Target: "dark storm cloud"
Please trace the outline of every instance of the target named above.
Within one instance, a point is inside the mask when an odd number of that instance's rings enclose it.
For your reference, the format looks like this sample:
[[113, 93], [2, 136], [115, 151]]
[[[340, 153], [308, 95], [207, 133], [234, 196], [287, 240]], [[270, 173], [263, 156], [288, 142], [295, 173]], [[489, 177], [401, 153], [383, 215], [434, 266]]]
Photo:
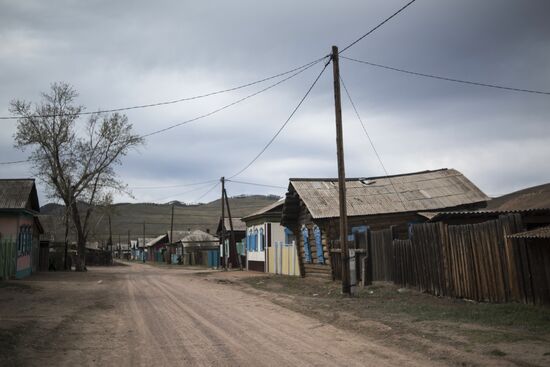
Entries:
[[[333, 43], [343, 47], [404, 4], [402, 1], [332, 2], [305, 1], [115, 2], [110, 1], [0, 2], [0, 114], [6, 115], [10, 99], [19, 98], [36, 101], [52, 81], [62, 80], [72, 83], [80, 93], [78, 102], [93, 110], [169, 100], [230, 87], [283, 71], [327, 54]], [[410, 76], [341, 60], [342, 74], [389, 173], [449, 167], [460, 170], [491, 195], [550, 181], [550, 152], [549, 97], [469, 86]], [[343, 55], [416, 71], [521, 88], [550, 90], [550, 21], [550, 5], [547, 1], [491, 0], [444, 1], [419, 0], [400, 15], [349, 50]], [[320, 69], [319, 65], [274, 89], [213, 116], [151, 137], [139, 152], [131, 152], [118, 171], [121, 178], [131, 186], [165, 185], [203, 181], [236, 172], [253, 158], [286, 119]], [[285, 186], [288, 177], [335, 176], [334, 117], [330, 67], [301, 109], [265, 154], [240, 177], [247, 180]], [[127, 112], [137, 132], [146, 133], [198, 116], [262, 88], [258, 86], [230, 94], [192, 102]], [[350, 176], [383, 175], [383, 171], [343, 95], [347, 170]], [[1, 121], [0, 150], [1, 161], [24, 159], [26, 155], [12, 149], [13, 121]], [[164, 192], [135, 190], [137, 200], [154, 200], [173, 194], [182, 200], [193, 200], [201, 190], [178, 196], [185, 188]], [[31, 176], [28, 165], [1, 166], [0, 177]], [[233, 189], [251, 193], [277, 191], [236, 185]]]

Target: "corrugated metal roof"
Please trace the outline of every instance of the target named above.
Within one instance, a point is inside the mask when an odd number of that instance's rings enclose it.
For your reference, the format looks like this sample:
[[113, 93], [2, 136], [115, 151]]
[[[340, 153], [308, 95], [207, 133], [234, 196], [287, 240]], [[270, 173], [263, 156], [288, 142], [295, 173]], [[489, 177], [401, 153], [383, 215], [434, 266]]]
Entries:
[[0, 179], [0, 209], [30, 209], [38, 212], [40, 210], [35, 186], [34, 185], [34, 179]]
[[550, 213], [550, 208], [533, 208], [529, 209], [524, 209], [502, 210], [489, 210], [485, 209], [473, 210], [452, 211], [420, 212], [417, 213], [431, 220], [439, 220], [443, 218], [458, 217], [469, 217], [492, 216], [497, 216], [503, 214], [517, 214], [530, 213], [534, 214], [539, 213]]
[[267, 206], [262, 208], [257, 211], [242, 218], [243, 221], [247, 220], [246, 219], [264, 214], [278, 207], [282, 207], [284, 203], [284, 199], [281, 199]]
[[218, 238], [212, 235], [201, 230], [195, 230], [183, 238], [182, 237], [181, 242], [186, 243], [191, 243], [204, 242], [206, 243], [211, 242], [215, 242], [219, 241]]
[[155, 245], [167, 236], [166, 234], [163, 234], [146, 243], [145, 247], [150, 247]]
[[543, 227], [527, 231], [509, 235], [506, 237], [513, 238], [534, 239], [550, 239], [550, 226], [545, 226], [547, 227]]
[[[358, 178], [346, 179], [346, 196], [348, 216], [355, 216], [417, 211], [427, 211], [441, 209], [482, 202], [489, 200], [487, 196], [461, 173], [453, 169], [443, 169], [434, 171], [426, 171], [386, 177]], [[304, 202], [314, 219], [339, 217], [338, 179], [309, 179], [291, 178], [290, 183]]]

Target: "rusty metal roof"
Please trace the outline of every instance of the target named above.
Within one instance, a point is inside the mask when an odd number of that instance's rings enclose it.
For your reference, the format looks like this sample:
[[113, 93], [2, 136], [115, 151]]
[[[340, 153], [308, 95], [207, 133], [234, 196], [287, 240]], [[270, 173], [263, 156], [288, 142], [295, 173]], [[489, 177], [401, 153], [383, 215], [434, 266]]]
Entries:
[[[487, 196], [461, 173], [453, 169], [441, 169], [433, 171], [427, 171], [390, 176], [365, 178], [354, 178], [346, 179], [346, 196], [348, 216], [356, 216], [418, 211], [429, 211], [483, 202], [491, 199]], [[334, 178], [326, 179], [314, 179], [290, 178], [290, 184], [299, 195], [315, 219], [339, 217], [339, 205], [338, 180]]]
[[40, 210], [34, 179], [0, 179], [0, 209], [26, 209], [39, 212]]
[[535, 229], [527, 231], [509, 235], [506, 237], [511, 238], [533, 239], [550, 239], [550, 226], [544, 226], [546, 227], [542, 227]]

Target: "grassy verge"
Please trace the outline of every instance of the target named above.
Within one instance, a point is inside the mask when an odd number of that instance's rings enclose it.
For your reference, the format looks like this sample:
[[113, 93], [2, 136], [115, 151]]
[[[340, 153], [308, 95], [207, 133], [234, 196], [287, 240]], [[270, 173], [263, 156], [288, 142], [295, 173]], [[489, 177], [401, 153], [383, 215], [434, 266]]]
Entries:
[[360, 289], [356, 297], [344, 297], [340, 291], [340, 283], [320, 279], [277, 276], [269, 276], [246, 278], [240, 280], [255, 289], [270, 292], [273, 296], [273, 302], [290, 309], [317, 319], [322, 322], [364, 334], [384, 342], [400, 344], [416, 351], [423, 351], [447, 363], [450, 358], [446, 351], [451, 350], [455, 353], [469, 355], [468, 365], [478, 356], [483, 355], [489, 358], [506, 359], [511, 362], [529, 365], [546, 365], [550, 360], [550, 307], [546, 307], [518, 304], [498, 304], [478, 303], [457, 299], [441, 298], [411, 290], [399, 288], [389, 283], [376, 283], [372, 286]]

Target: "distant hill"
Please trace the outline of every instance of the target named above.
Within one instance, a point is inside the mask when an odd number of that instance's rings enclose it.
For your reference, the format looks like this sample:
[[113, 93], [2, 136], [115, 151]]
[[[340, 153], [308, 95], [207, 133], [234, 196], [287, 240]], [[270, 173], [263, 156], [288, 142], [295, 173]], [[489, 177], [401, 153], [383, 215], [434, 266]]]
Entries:
[[[116, 204], [111, 207], [111, 223], [114, 243], [118, 242], [120, 236], [121, 241], [126, 242], [129, 234], [131, 239], [143, 236], [144, 225], [145, 224], [145, 237], [155, 237], [170, 230], [171, 208], [174, 203], [174, 230], [193, 230], [198, 229], [215, 234], [216, 229], [221, 212], [221, 203], [219, 199], [208, 203], [190, 205], [179, 202], [172, 202], [164, 204], [150, 203], [124, 203]], [[64, 206], [50, 203], [45, 205], [41, 208], [40, 220], [45, 229], [45, 239], [63, 241], [64, 235], [64, 227], [62, 219]], [[241, 217], [251, 213], [278, 200], [279, 196], [271, 195], [253, 195], [249, 196], [240, 196], [228, 198], [232, 216]], [[92, 228], [89, 240], [103, 242], [108, 238], [109, 228], [108, 220], [109, 214], [105, 208], [97, 208], [91, 219]], [[75, 238], [70, 235], [71, 240]]]
[[519, 190], [490, 200], [486, 209], [491, 210], [512, 210], [523, 209], [546, 208], [550, 208], [550, 183]]

